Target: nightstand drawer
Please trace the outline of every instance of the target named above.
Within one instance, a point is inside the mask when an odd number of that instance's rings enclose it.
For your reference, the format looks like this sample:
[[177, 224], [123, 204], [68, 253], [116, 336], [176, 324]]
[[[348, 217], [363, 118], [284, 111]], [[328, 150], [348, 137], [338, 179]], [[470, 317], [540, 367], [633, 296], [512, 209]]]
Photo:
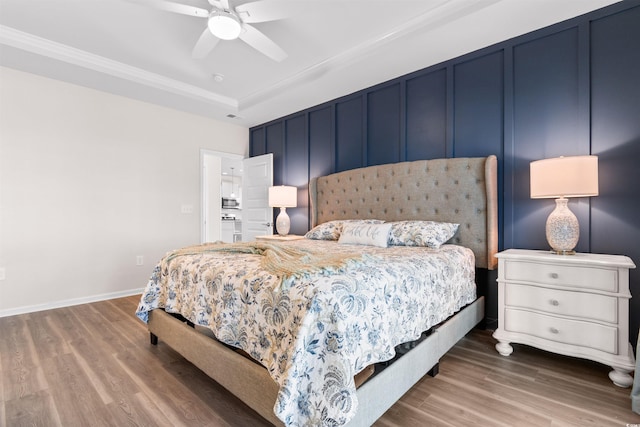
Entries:
[[509, 281], [520, 281], [544, 284], [550, 285], [574, 287], [584, 289], [590, 289], [614, 292], [618, 292], [618, 270], [614, 269], [594, 268], [582, 266], [576, 266], [549, 264], [526, 261], [509, 260], [505, 264], [504, 280]]
[[509, 309], [505, 309], [504, 327], [505, 331], [520, 333], [560, 343], [590, 348], [614, 354], [618, 354], [617, 343], [618, 328], [577, 320], [564, 319], [532, 312]]
[[528, 285], [522, 285], [507, 283], [505, 287], [505, 305], [511, 307], [525, 308], [550, 313], [583, 318], [589, 320], [594, 320], [612, 323], [618, 323], [617, 298], [603, 295], [536, 287]]

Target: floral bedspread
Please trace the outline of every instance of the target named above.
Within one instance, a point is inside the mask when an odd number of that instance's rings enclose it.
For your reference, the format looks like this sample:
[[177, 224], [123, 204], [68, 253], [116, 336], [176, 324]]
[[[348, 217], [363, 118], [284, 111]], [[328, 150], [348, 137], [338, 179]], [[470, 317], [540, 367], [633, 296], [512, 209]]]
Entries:
[[136, 315], [146, 323], [149, 311], [159, 308], [181, 314], [195, 324], [209, 328], [220, 341], [244, 350], [263, 365], [280, 387], [274, 413], [288, 426], [324, 425], [333, 426], [345, 424], [355, 415], [358, 406], [353, 376], [368, 365], [394, 358], [396, 345], [417, 339], [423, 331], [442, 321], [476, 298], [474, 259], [470, 249], [447, 244], [438, 249], [396, 246], [387, 248], [339, 244], [335, 242], [306, 239], [282, 244], [295, 244], [311, 250], [352, 253], [358, 251], [368, 254], [362, 261], [351, 265], [345, 273], [316, 273], [306, 275], [285, 287], [277, 286], [279, 279], [259, 268], [260, 255], [218, 252], [165, 258], [156, 266], [143, 294]]

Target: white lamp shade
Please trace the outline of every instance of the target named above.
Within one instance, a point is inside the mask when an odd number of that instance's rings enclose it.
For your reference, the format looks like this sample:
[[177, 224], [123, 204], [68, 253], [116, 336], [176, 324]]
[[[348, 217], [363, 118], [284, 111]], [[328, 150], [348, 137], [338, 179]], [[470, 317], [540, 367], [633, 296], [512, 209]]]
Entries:
[[269, 207], [297, 207], [297, 188], [292, 186], [274, 186], [269, 188]]
[[582, 156], [560, 157], [535, 161], [530, 163], [530, 184], [531, 198], [585, 197], [598, 195], [598, 156]]

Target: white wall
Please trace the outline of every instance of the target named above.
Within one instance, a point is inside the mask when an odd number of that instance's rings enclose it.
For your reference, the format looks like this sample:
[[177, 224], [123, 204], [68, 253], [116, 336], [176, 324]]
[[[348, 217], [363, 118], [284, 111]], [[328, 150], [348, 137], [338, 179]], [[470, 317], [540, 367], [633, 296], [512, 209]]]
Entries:
[[[200, 241], [200, 188], [199, 159], [201, 148], [247, 156], [249, 135], [247, 128], [172, 110], [6, 68], [0, 67], [0, 268], [5, 268], [6, 280], [0, 280], [0, 316], [130, 294], [144, 287], [156, 262], [169, 250]], [[193, 214], [181, 214], [181, 205], [193, 205]], [[137, 255], [144, 256], [144, 266], [136, 266]]]

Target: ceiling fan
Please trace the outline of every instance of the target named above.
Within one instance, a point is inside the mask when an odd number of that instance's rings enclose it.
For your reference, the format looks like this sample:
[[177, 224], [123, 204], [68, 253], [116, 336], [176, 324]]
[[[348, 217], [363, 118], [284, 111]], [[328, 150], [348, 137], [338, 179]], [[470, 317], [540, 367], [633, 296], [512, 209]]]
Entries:
[[132, 0], [137, 3], [144, 3], [161, 10], [197, 17], [207, 18], [207, 26], [193, 48], [192, 56], [199, 59], [207, 56], [221, 40], [229, 40], [240, 39], [258, 51], [275, 61], [280, 62], [287, 57], [287, 53], [270, 38], [250, 24], [271, 21], [286, 18], [298, 9], [302, 2], [289, 0], [264, 0], [245, 3], [232, 8], [227, 0], [207, 0], [211, 6], [211, 10], [165, 0]]

